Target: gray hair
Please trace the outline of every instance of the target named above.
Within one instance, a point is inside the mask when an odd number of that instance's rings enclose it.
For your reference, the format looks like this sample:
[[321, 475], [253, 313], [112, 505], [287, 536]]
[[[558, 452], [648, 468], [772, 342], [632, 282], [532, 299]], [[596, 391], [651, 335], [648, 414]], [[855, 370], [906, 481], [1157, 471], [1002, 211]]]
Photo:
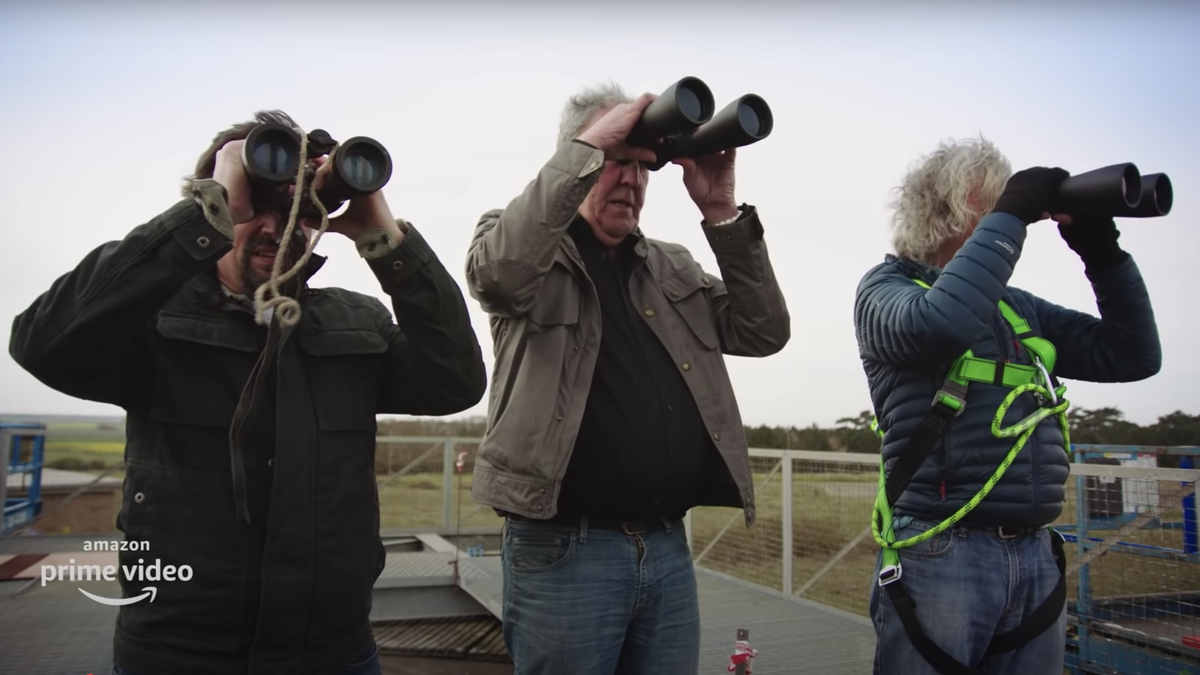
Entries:
[[892, 242], [898, 256], [932, 266], [936, 265], [937, 254], [943, 244], [968, 232], [981, 217], [992, 209], [1004, 189], [1011, 174], [1011, 166], [995, 145], [981, 136], [976, 139], [942, 141], [935, 151], [921, 158], [903, 179], [890, 206], [894, 209]]
[[570, 97], [563, 110], [560, 124], [558, 142], [560, 146], [569, 143], [581, 133], [597, 112], [622, 104], [632, 103], [633, 99], [617, 83], [611, 82], [590, 87]]

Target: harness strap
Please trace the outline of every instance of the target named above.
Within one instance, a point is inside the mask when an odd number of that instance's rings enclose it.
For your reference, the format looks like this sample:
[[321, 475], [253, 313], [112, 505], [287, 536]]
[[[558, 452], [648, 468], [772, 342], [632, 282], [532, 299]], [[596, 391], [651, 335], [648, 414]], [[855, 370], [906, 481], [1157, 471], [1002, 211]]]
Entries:
[[[953, 526], [978, 505], [1000, 479], [1038, 424], [1051, 415], [1058, 416], [1065, 440], [1069, 444], [1069, 429], [1064, 414], [1070, 403], [1061, 397], [1065, 390], [1052, 375], [1058, 352], [1051, 342], [1033, 334], [1029, 324], [1002, 300], [998, 304], [1003, 317], [1012, 327], [1017, 338], [1035, 357], [1034, 367], [976, 358], [970, 349], [956, 360], [918, 428], [885, 476], [883, 458], [880, 462], [880, 488], [872, 521], [874, 537], [884, 550], [878, 582], [886, 591], [914, 647], [942, 675], [979, 675], [982, 671], [957, 661], [934, 643], [923, 631], [916, 615], [914, 602], [901, 583], [902, 570], [898, 550], [929, 538]], [[1005, 459], [977, 494], [957, 512], [934, 528], [902, 542], [895, 542], [892, 526], [892, 509], [922, 464], [949, 426], [965, 409], [968, 383], [972, 381], [1013, 388], [992, 420], [992, 432], [997, 438], [1020, 435]], [[1024, 622], [1009, 632], [993, 637], [984, 656], [1007, 652], [1022, 646], [1045, 631], [1058, 620], [1066, 601], [1065, 556], [1062, 536], [1051, 528], [1052, 550], [1061, 575], [1055, 589]], [[999, 428], [1004, 416], [1017, 395], [1032, 391], [1044, 405], [1039, 411], [1006, 430]], [[871, 427], [881, 438], [885, 434], [875, 418]], [[931, 286], [920, 280], [912, 280], [927, 290]]]
[[[985, 652], [985, 657], [1017, 649], [1037, 637], [1056, 623], [1067, 601], [1064, 540], [1057, 531], [1051, 530], [1053, 552], [1060, 574], [1059, 580], [1052, 592], [1025, 621], [1011, 631], [994, 636]], [[898, 580], [884, 586], [909, 639], [920, 654], [937, 670], [944, 675], [980, 675], [985, 671], [980, 668], [967, 666], [944, 651], [927, 636], [921, 627], [915, 611], [916, 604]]]

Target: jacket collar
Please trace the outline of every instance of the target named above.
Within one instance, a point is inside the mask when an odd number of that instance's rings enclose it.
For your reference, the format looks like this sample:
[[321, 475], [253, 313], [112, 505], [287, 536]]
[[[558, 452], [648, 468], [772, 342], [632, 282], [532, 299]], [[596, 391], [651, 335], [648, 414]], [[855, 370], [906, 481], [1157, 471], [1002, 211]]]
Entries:
[[[597, 239], [591, 226], [581, 214], [577, 213], [568, 228], [569, 236], [574, 242], [581, 256], [591, 253], [607, 253], [607, 248]], [[631, 253], [640, 258], [645, 259], [649, 251], [647, 240], [639, 225], [617, 246], [622, 255]]]
[[[210, 302], [226, 309], [247, 310], [253, 312], [253, 297], [235, 293], [223, 285], [218, 278], [215, 266], [196, 276], [189, 284], [191, 292], [207, 298]], [[312, 252], [303, 271], [298, 277], [290, 281], [287, 285], [297, 289], [294, 297], [298, 298], [303, 295], [309, 281], [324, 265], [327, 258]]]
[[942, 271], [940, 268], [929, 266], [916, 261], [900, 257], [894, 254], [887, 254], [884, 261], [891, 264], [906, 277], [913, 279], [918, 279], [927, 283], [932, 284], [940, 275]]

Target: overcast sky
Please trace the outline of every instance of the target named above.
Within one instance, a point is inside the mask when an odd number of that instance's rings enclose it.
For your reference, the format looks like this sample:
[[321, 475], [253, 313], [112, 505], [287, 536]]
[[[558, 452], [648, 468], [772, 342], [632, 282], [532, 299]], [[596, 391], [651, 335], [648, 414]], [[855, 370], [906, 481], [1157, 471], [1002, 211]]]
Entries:
[[[719, 107], [748, 91], [766, 97], [776, 117], [773, 135], [738, 154], [737, 199], [759, 206], [772, 259], [792, 312], [792, 340], [782, 353], [766, 359], [728, 360], [746, 423], [828, 426], [871, 405], [854, 338], [852, 307], [856, 284], [889, 250], [887, 200], [910, 163], [945, 138], [983, 134], [997, 143], [1016, 168], [1055, 164], [1075, 173], [1131, 160], [1145, 173], [1168, 172], [1176, 187], [1176, 209], [1165, 219], [1119, 221], [1122, 245], [1136, 257], [1152, 294], [1164, 351], [1163, 372], [1146, 382], [1116, 385], [1070, 383], [1068, 396], [1076, 407], [1117, 406], [1139, 424], [1178, 409], [1200, 414], [1196, 257], [1200, 244], [1200, 147], [1197, 130], [1200, 11], [1186, 3], [1030, 3], [965, 10], [948, 3], [844, 3], [845, 10], [818, 9], [819, 4], [685, 3], [516, 4], [446, 3], [437, 11], [406, 2], [385, 10], [383, 2], [269, 3], [243, 3], [128, 4], [5, 3], [0, 11], [0, 121], [7, 158], [0, 166], [3, 205], [0, 313], [9, 321], [91, 249], [158, 215], [177, 201], [179, 182], [218, 130], [266, 108], [283, 108], [307, 128], [324, 127], [337, 138], [370, 135], [388, 146], [397, 165], [385, 192], [394, 214], [414, 222], [461, 284], [471, 232], [483, 210], [501, 207], [522, 190], [553, 152], [557, 123], [565, 98], [583, 86], [613, 78], [631, 93], [658, 92], [685, 74], [700, 77], [713, 89]], [[1012, 283], [1076, 310], [1096, 311], [1080, 262], [1049, 222], [1033, 227]], [[684, 243], [707, 269], [717, 271], [677, 166], [652, 174], [642, 224], [649, 236]], [[0, 413], [121, 414], [121, 410], [60, 395], [26, 374], [6, 355], [0, 362]], [[386, 297], [348, 239], [330, 234], [317, 249], [330, 260], [312, 282]], [[474, 324], [490, 363], [491, 344], [485, 314], [468, 298]], [[484, 402], [465, 414], [485, 414]]]

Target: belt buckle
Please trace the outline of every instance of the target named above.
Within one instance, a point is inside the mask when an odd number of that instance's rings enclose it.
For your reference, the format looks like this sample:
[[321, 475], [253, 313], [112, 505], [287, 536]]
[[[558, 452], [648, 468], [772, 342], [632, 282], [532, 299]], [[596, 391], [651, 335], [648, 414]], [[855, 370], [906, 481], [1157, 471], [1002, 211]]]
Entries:
[[628, 535], [636, 535], [648, 533], [648, 529], [644, 523], [636, 522], [621, 522], [620, 526], [622, 531], [623, 532]]
[[1011, 534], [1006, 534], [1006, 530], [1008, 529], [1008, 526], [999, 526], [997, 529], [998, 536], [1002, 539], [1013, 539], [1017, 538], [1021, 535], [1017, 533]]

